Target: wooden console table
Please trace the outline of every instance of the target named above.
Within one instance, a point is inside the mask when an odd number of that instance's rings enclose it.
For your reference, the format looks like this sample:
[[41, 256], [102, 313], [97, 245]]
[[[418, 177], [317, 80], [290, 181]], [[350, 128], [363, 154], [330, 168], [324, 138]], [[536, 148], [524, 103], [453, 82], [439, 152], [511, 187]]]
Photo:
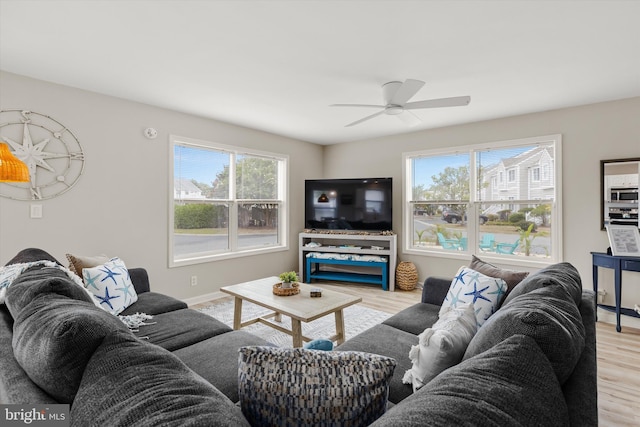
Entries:
[[615, 307], [601, 304], [598, 304], [598, 307], [616, 313], [616, 328], [617, 332], [621, 332], [620, 315], [623, 314], [635, 317], [640, 317], [640, 314], [636, 313], [633, 309], [621, 307], [622, 277], [622, 271], [627, 271], [640, 272], [640, 257], [630, 257], [609, 255], [605, 253], [591, 252], [592, 256], [593, 272], [593, 288], [597, 299], [598, 285], [598, 267], [610, 268], [614, 270], [614, 279]]

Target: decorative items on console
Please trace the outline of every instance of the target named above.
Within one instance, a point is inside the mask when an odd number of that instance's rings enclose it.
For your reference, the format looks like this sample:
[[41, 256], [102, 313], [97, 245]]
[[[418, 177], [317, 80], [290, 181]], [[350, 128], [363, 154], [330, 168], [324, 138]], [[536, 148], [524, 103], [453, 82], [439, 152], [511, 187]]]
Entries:
[[396, 234], [391, 230], [377, 231], [373, 232], [367, 231], [340, 230], [323, 230], [309, 229], [305, 229], [303, 233], [318, 234], [343, 235], [371, 235], [376, 236], [374, 235], [390, 236]]

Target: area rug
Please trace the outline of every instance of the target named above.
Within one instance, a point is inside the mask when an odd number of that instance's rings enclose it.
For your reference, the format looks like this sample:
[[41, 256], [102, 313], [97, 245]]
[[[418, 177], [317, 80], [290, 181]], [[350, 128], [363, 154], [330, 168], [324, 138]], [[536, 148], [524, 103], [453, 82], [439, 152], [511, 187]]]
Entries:
[[[345, 338], [348, 339], [391, 317], [391, 314], [371, 309], [357, 304], [343, 309], [345, 328]], [[327, 338], [335, 334], [335, 316], [331, 314], [307, 323], [302, 322], [302, 332], [304, 336], [315, 339]], [[255, 323], [241, 329], [262, 338], [271, 343], [280, 347], [292, 348], [292, 337], [268, 326], [259, 323]], [[221, 321], [233, 328], [234, 300], [227, 300], [200, 309], [198, 310]], [[246, 320], [271, 313], [270, 310], [244, 300], [242, 310], [242, 319]], [[282, 321], [278, 324], [290, 330], [291, 322], [289, 316], [283, 315]]]

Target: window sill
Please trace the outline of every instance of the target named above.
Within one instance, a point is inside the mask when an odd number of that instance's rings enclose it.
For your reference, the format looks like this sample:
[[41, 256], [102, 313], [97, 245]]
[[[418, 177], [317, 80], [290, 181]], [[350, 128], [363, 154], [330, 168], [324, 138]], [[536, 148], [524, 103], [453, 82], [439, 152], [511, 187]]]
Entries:
[[180, 267], [184, 266], [225, 260], [230, 259], [254, 256], [290, 250], [288, 246], [278, 246], [276, 247], [249, 249], [235, 252], [211, 253], [205, 255], [182, 259], [169, 261], [169, 268]]
[[550, 259], [544, 259], [532, 257], [504, 256], [498, 256], [494, 253], [488, 252], [483, 252], [475, 253], [468, 251], [448, 251], [450, 252], [409, 249], [404, 249], [403, 253], [409, 255], [426, 256], [428, 257], [461, 260], [469, 263], [472, 253], [484, 261], [503, 266], [512, 267], [522, 267], [534, 269], [539, 269], [561, 262], [560, 260]]

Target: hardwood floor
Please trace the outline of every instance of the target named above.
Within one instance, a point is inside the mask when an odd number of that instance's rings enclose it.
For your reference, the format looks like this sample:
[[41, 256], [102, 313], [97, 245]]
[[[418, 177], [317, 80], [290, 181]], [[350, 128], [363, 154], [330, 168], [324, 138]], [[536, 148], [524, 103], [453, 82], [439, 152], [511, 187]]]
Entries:
[[[615, 325], [599, 322], [596, 326], [597, 342], [598, 386], [599, 426], [640, 426], [640, 329], [623, 327], [621, 334], [615, 331]], [[316, 286], [362, 297], [362, 304], [370, 308], [394, 314], [421, 300], [421, 289], [415, 289], [411, 291], [396, 290], [395, 292], [387, 292], [375, 286], [368, 285], [331, 283], [313, 284]], [[209, 304], [198, 304], [202, 306]]]
[[621, 333], [617, 333], [613, 324], [598, 322], [596, 325], [597, 343], [599, 419], [601, 426], [640, 426], [640, 330], [623, 326]]

